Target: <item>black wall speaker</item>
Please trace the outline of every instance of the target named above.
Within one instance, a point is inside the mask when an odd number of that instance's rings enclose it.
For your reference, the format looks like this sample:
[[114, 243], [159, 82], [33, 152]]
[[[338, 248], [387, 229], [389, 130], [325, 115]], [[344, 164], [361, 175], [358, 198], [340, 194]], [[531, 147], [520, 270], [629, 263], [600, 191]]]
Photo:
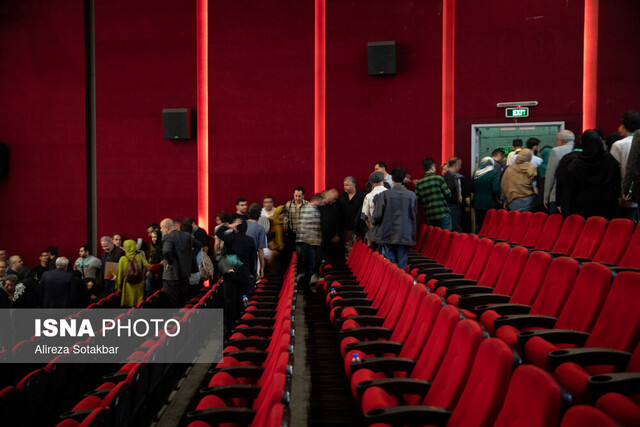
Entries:
[[0, 179], [8, 178], [9, 172], [9, 151], [7, 146], [4, 142], [0, 142]]
[[187, 108], [180, 108], [178, 109], [163, 109], [162, 112], [164, 135], [164, 139], [179, 140], [187, 140], [192, 138], [192, 131], [191, 110]]
[[396, 41], [383, 41], [381, 42], [370, 42], [367, 44], [368, 60], [368, 75], [396, 75]]

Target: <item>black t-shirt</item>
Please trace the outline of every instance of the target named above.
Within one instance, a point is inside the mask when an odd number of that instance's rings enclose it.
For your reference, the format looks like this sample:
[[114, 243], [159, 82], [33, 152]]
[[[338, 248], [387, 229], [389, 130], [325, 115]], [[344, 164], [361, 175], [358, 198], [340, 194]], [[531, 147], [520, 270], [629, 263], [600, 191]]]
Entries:
[[350, 200], [347, 192], [343, 193], [339, 196], [338, 203], [340, 208], [342, 221], [342, 226], [344, 230], [355, 230], [357, 220], [360, 219], [360, 215], [365, 195], [362, 191], [356, 191], [355, 195]]

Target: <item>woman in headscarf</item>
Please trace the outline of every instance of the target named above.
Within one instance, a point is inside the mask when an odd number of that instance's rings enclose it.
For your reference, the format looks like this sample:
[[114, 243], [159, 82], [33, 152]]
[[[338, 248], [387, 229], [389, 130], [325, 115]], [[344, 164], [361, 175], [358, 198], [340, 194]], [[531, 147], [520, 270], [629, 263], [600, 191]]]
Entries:
[[580, 138], [582, 151], [577, 153], [566, 167], [566, 175], [559, 177], [558, 185], [563, 186], [563, 195], [566, 190], [569, 201], [569, 213], [566, 206], [562, 205], [563, 215], [578, 214], [586, 218], [593, 216], [600, 216], [610, 219], [614, 218], [617, 212], [621, 181], [619, 164], [612, 155], [606, 152], [603, 144], [597, 132], [593, 130], [586, 130]]
[[501, 188], [505, 196], [509, 210], [528, 211], [532, 209], [536, 194], [536, 189], [534, 182], [537, 175], [537, 168], [530, 162], [534, 153], [529, 149], [522, 149], [518, 154], [514, 163], [509, 166], [505, 171], [501, 183]]
[[471, 185], [472, 197], [472, 207], [474, 208], [476, 220], [476, 229], [478, 232], [481, 228], [488, 209], [495, 209], [499, 207], [495, 196], [500, 192], [500, 182], [499, 177], [494, 168], [495, 161], [490, 157], [484, 157], [481, 161], [477, 170], [474, 175]]
[[162, 264], [163, 259], [162, 248], [162, 233], [157, 230], [153, 230], [150, 234], [151, 247], [154, 248], [153, 254], [150, 254], [149, 263], [146, 267], [147, 270], [145, 283], [146, 297], [157, 290], [162, 288]]
[[[125, 251], [125, 256], [121, 257], [118, 264], [118, 270], [115, 289], [121, 291], [121, 306], [126, 307], [133, 307], [140, 303], [144, 298], [145, 287], [144, 286], [144, 275], [146, 271], [145, 267], [148, 263], [145, 257], [136, 251], [136, 242], [130, 239], [124, 241], [123, 248]], [[127, 269], [129, 262], [136, 263], [140, 273], [140, 280], [132, 283], [127, 277]]]

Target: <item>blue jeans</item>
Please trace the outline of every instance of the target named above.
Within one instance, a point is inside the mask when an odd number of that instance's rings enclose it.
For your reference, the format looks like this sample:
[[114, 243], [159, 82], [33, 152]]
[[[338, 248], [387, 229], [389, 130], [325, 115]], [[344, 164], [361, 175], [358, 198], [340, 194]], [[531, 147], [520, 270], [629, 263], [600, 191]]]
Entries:
[[452, 219], [450, 214], [446, 214], [445, 216], [437, 220], [427, 220], [428, 225], [438, 227], [443, 229], [452, 230]]
[[448, 204], [449, 209], [450, 211], [450, 215], [452, 223], [452, 231], [463, 232], [462, 225], [462, 210], [460, 205], [454, 204]]
[[532, 210], [534, 201], [536, 196], [534, 195], [524, 197], [515, 199], [510, 203], [508, 205], [509, 210], [513, 210], [523, 212]]
[[389, 260], [397, 265], [399, 268], [404, 270], [406, 267], [408, 259], [408, 250], [409, 246], [393, 244], [382, 244], [381, 247], [382, 255]]

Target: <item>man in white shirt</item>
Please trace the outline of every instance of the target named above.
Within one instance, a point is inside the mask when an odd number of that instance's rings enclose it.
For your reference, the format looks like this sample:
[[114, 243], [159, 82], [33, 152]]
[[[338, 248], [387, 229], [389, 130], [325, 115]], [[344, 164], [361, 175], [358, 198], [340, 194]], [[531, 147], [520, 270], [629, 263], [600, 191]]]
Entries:
[[384, 161], [380, 161], [376, 163], [374, 167], [374, 171], [383, 173], [383, 182], [385, 182], [390, 186], [386, 188], [392, 188], [393, 186], [392, 176], [391, 175], [387, 173], [386, 164]]
[[541, 142], [538, 138], [532, 137], [527, 140], [526, 144], [527, 148], [531, 150], [533, 154], [532, 158], [530, 162], [530, 163], [537, 167], [541, 165], [543, 163], [543, 159], [537, 156], [538, 148]]
[[368, 230], [365, 236], [369, 247], [375, 248], [380, 241], [380, 226], [372, 224], [373, 213], [375, 208], [375, 200], [379, 194], [387, 190], [384, 184], [384, 178], [382, 173], [376, 171], [370, 174], [369, 178], [372, 188], [371, 192], [365, 195], [363, 204], [361, 217], [366, 223]]
[[520, 151], [523, 147], [523, 141], [520, 139], [514, 139], [512, 143], [512, 145], [513, 151], [508, 154], [507, 159], [507, 166], [511, 165], [515, 160], [515, 159]]
[[262, 217], [268, 218], [274, 214], [275, 208], [274, 204], [275, 204], [273, 196], [269, 195], [265, 195], [263, 198], [263, 207], [261, 211], [261, 217]]
[[[615, 142], [612, 146], [610, 152], [613, 157], [617, 160], [620, 165], [622, 183], [626, 174], [626, 168], [634, 132], [640, 128], [640, 113], [635, 110], [629, 110], [622, 116], [622, 124], [618, 127], [618, 132], [623, 138]], [[635, 219], [637, 208], [637, 204], [626, 200], [620, 199], [620, 203], [623, 216], [631, 219]]]
[[557, 146], [551, 149], [548, 161], [544, 186], [544, 197], [543, 201], [544, 205], [548, 210], [549, 214], [558, 213], [556, 198], [556, 187], [555, 176], [556, 170], [561, 159], [567, 154], [572, 153], [574, 146], [575, 136], [571, 130], [561, 130], [556, 136], [556, 142]]

